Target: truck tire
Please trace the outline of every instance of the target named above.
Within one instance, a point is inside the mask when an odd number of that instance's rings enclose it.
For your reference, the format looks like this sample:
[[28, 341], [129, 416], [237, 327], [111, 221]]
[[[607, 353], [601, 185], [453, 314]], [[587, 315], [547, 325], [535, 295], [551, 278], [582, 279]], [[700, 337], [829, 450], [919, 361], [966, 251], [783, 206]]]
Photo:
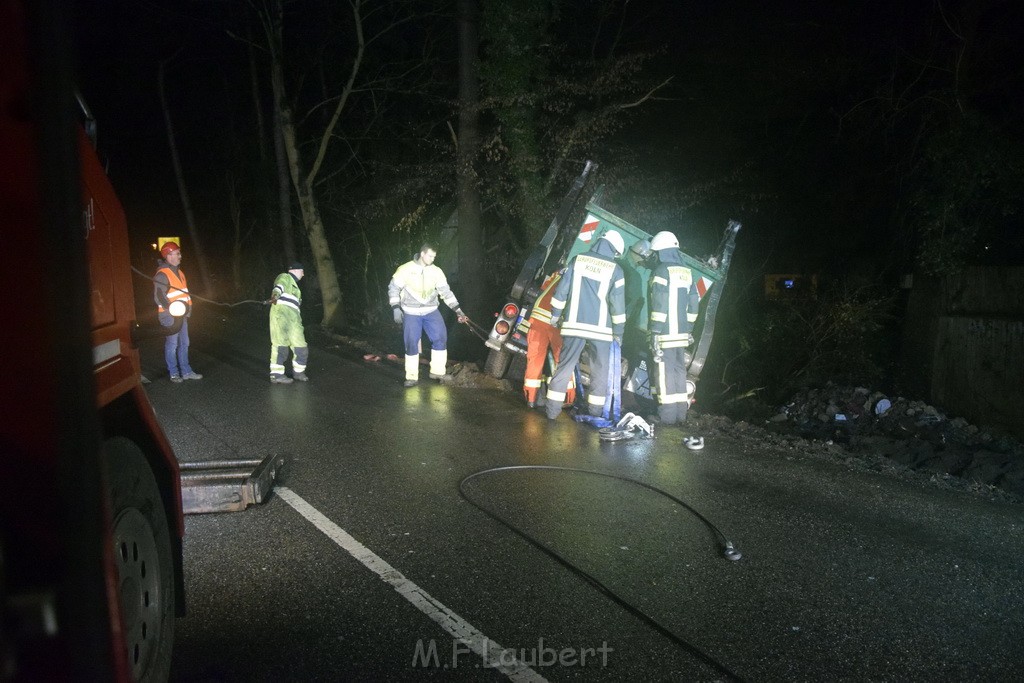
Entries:
[[106, 441], [103, 447], [113, 522], [112, 534], [116, 579], [125, 629], [128, 662], [136, 681], [166, 681], [169, 675], [174, 635], [175, 586], [170, 531], [157, 484], [146, 458], [137, 446], [127, 439], [119, 437]]
[[507, 371], [513, 355], [512, 352], [503, 349], [499, 351], [491, 348], [484, 367], [485, 372], [496, 379], [501, 379]]

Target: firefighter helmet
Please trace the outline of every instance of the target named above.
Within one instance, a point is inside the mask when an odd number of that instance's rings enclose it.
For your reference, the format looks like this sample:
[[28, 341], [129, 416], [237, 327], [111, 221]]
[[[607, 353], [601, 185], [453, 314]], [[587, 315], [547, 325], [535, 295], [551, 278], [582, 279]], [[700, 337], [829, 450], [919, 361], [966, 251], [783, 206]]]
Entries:
[[655, 251], [672, 248], [678, 248], [679, 244], [678, 240], [672, 232], [666, 231], [661, 231], [656, 234], [651, 241], [651, 249]]
[[602, 235], [602, 239], [607, 240], [613, 247], [618, 255], [624, 254], [625, 249], [624, 240], [618, 232], [614, 230], [609, 230]]
[[643, 261], [652, 255], [651, 243], [647, 240], [639, 240], [630, 247], [630, 252], [637, 257], [638, 261]]

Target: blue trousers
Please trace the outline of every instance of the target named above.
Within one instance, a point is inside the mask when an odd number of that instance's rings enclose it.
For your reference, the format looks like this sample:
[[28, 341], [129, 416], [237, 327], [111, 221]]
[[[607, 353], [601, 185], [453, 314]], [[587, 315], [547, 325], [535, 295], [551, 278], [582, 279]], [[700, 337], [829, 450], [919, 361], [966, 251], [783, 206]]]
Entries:
[[188, 328], [188, 318], [182, 318], [182, 326], [178, 333], [165, 337], [165, 345], [164, 352], [166, 365], [171, 376], [183, 376], [192, 373], [188, 358], [189, 341]]
[[405, 355], [412, 356], [420, 354], [419, 345], [423, 332], [427, 334], [433, 350], [446, 350], [447, 329], [441, 314], [437, 309], [426, 315], [418, 315], [404, 314], [403, 334], [405, 347]]

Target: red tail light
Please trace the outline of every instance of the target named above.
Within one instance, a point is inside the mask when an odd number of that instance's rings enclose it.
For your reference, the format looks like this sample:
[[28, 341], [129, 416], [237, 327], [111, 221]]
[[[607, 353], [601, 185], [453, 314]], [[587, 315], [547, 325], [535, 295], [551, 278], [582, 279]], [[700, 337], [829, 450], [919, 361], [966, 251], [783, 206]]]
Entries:
[[517, 315], [519, 310], [517, 306], [510, 303], [506, 304], [502, 311], [502, 316], [513, 321]]
[[501, 320], [496, 323], [494, 330], [497, 334], [502, 336], [508, 333], [510, 329], [510, 325], [507, 321]]

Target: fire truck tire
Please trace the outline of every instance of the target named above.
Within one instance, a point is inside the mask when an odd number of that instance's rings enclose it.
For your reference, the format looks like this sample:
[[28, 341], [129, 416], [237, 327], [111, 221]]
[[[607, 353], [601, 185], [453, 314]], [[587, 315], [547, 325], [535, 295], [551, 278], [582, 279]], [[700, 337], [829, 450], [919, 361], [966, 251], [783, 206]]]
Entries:
[[175, 587], [170, 532], [157, 484], [146, 458], [137, 446], [128, 439], [118, 437], [105, 442], [103, 450], [108, 480], [113, 524], [112, 535], [117, 581], [124, 624], [128, 661], [136, 681], [166, 681], [169, 674], [174, 636]]
[[497, 379], [501, 379], [506, 373], [511, 362], [513, 356], [512, 352], [505, 350], [497, 350], [491, 349], [487, 358], [484, 369], [487, 374]]

